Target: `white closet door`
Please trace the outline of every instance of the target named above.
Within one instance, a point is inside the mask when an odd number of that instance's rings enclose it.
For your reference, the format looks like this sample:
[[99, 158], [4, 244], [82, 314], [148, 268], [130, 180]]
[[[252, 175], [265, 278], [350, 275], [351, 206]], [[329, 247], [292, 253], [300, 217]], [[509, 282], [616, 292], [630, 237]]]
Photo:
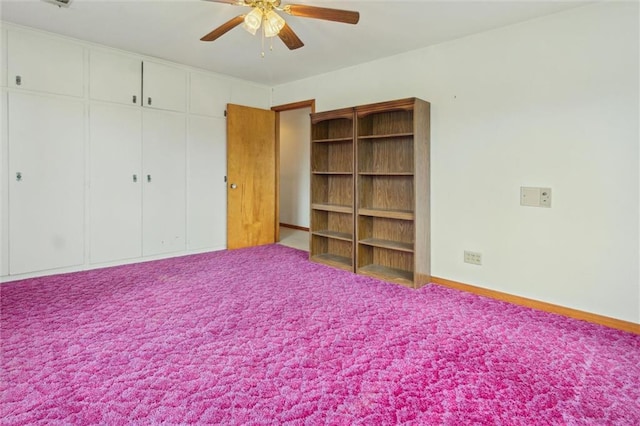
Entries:
[[145, 61], [143, 69], [143, 105], [146, 107], [183, 112], [186, 111], [187, 87], [187, 72], [182, 69], [163, 64]]
[[184, 114], [150, 110], [143, 110], [143, 252], [144, 256], [185, 250], [186, 216], [186, 120]]
[[9, 193], [9, 263], [10, 275], [83, 264], [84, 259], [84, 152], [83, 148], [84, 130], [84, 107], [82, 102], [52, 98], [28, 94], [10, 93], [9, 98]]
[[7, 56], [8, 66], [8, 83], [10, 87], [74, 96], [83, 96], [83, 85], [84, 69], [83, 48], [78, 45], [49, 37], [16, 31], [8, 31], [8, 52]]
[[139, 58], [115, 53], [96, 50], [92, 50], [90, 54], [89, 67], [90, 71], [89, 94], [92, 99], [119, 103], [127, 105], [141, 105], [141, 100], [142, 62]]
[[142, 253], [142, 176], [141, 171], [142, 129], [141, 109], [114, 105], [91, 104], [90, 109], [90, 146], [91, 166], [90, 197], [90, 263], [97, 263], [139, 257]]
[[3, 131], [0, 132], [0, 225], [0, 276], [5, 276], [9, 274], [9, 262], [8, 223], [8, 183], [9, 171], [8, 154], [7, 123], [7, 93], [3, 89], [0, 93], [0, 120], [0, 124]]
[[226, 184], [224, 180], [226, 173], [226, 120], [221, 118], [212, 118], [191, 116], [189, 120], [188, 155], [187, 207], [187, 247], [191, 250], [210, 248], [215, 249], [222, 249], [226, 247]]
[[230, 103], [264, 109], [269, 109], [271, 105], [271, 90], [269, 87], [257, 85], [240, 81], [233, 81], [231, 92], [231, 101]]
[[190, 73], [190, 113], [215, 117], [223, 117], [227, 106], [231, 99], [231, 82], [227, 79], [196, 72]]

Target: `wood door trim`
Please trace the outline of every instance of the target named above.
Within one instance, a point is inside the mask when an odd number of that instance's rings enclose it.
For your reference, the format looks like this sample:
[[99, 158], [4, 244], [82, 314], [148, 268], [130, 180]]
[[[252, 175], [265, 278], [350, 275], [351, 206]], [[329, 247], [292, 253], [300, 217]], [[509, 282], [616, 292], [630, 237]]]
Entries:
[[280, 112], [273, 109], [270, 110], [275, 111], [274, 123], [275, 137], [275, 145], [274, 143], [275, 151], [274, 155], [275, 157], [275, 186], [274, 190], [275, 198], [275, 209], [274, 218], [275, 242], [280, 242], [280, 229], [279, 225], [280, 217]]
[[309, 232], [309, 228], [296, 225], [288, 224], [284, 223], [280, 223], [279, 226], [291, 229]]
[[[271, 107], [271, 110], [278, 113], [280, 112], [293, 110], [307, 108], [311, 108], [311, 113], [315, 113], [315, 99], [311, 99], [309, 100], [305, 100]], [[277, 120], [278, 125], [280, 120]]]
[[305, 100], [271, 107], [271, 110], [275, 112], [275, 127], [276, 139], [275, 143], [276, 147], [276, 187], [275, 191], [276, 201], [276, 208], [275, 217], [276, 221], [275, 232], [275, 237], [276, 241], [280, 241], [279, 224], [280, 211], [279, 207], [280, 203], [280, 112], [288, 111], [307, 108], [311, 108], [311, 113], [315, 113], [315, 99], [308, 99], [310, 100]]

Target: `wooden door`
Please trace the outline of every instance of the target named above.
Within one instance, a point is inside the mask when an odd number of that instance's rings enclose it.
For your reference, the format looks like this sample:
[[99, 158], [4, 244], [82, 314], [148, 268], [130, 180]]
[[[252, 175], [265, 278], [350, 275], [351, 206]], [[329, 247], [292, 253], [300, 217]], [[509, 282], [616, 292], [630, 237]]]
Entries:
[[275, 112], [261, 109], [229, 104], [227, 110], [227, 248], [233, 249], [274, 243], [276, 238], [276, 193], [276, 123]]

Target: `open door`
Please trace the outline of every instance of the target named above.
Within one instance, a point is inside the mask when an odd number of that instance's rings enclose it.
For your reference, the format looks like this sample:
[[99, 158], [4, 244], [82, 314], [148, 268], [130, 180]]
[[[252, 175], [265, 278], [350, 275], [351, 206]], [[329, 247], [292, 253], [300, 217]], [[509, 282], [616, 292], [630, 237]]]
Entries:
[[276, 117], [273, 111], [231, 104], [227, 105], [227, 248], [232, 249], [275, 243], [277, 232], [277, 174]]

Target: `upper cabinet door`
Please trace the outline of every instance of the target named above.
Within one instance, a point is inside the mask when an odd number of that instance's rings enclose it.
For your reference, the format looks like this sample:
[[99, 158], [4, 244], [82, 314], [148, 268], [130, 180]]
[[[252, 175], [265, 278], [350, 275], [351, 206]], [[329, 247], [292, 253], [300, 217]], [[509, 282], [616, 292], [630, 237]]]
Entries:
[[72, 43], [40, 35], [15, 31], [8, 31], [8, 87], [20, 88], [49, 93], [83, 97], [83, 47]]
[[271, 90], [267, 87], [239, 81], [234, 81], [232, 84], [231, 103], [239, 105], [254, 107], [254, 108], [269, 109], [271, 105]]
[[158, 63], [145, 61], [143, 67], [143, 105], [146, 107], [183, 112], [186, 111], [187, 85], [187, 72], [182, 69]]
[[190, 75], [191, 80], [190, 91], [190, 113], [215, 117], [224, 117], [224, 113], [227, 105], [231, 99], [231, 85], [228, 80], [209, 75], [202, 73], [192, 72]]
[[141, 105], [142, 61], [138, 58], [116, 53], [91, 50], [89, 58], [90, 79], [89, 88], [89, 95], [91, 99], [113, 102], [130, 105]]

